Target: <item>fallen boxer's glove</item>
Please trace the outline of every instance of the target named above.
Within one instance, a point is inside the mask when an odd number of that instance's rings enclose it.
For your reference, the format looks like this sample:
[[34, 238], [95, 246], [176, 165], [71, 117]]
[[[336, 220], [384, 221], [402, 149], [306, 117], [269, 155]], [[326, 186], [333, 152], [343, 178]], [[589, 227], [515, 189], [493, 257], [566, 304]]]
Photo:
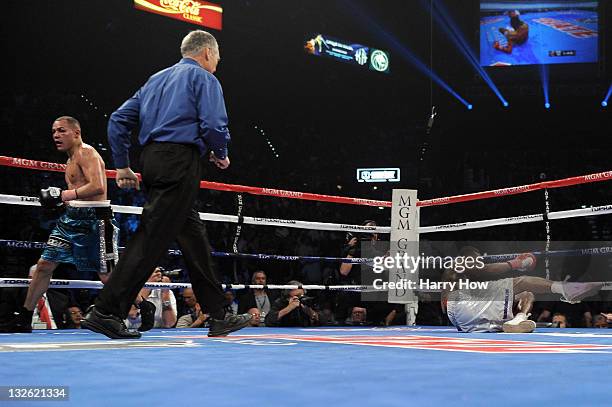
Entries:
[[531, 253], [524, 253], [519, 255], [514, 259], [507, 262], [510, 266], [512, 270], [525, 271], [531, 271], [535, 268], [537, 261], [535, 256]]

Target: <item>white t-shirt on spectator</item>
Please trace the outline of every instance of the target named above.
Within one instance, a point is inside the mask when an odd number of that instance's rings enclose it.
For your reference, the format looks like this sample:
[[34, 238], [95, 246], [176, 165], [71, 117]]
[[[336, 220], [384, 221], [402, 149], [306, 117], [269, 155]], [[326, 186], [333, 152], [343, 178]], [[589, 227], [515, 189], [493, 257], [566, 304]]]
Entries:
[[[154, 304], [156, 308], [154, 320], [154, 328], [163, 328], [163, 318], [162, 320], [163, 311], [162, 296], [161, 289], [153, 289], [147, 299], [147, 300]], [[136, 318], [132, 319], [128, 317], [125, 321], [126, 327], [132, 329], [136, 329], [140, 327], [142, 323], [140, 313]], [[174, 293], [170, 290], [170, 300], [173, 312], [176, 318], [177, 314], [177, 310], [176, 299]]]

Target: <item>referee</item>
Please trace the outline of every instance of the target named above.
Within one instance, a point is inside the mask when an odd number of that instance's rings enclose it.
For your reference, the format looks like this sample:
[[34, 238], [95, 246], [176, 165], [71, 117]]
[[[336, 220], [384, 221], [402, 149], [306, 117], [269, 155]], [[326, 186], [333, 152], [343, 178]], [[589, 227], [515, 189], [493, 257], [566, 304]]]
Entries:
[[203, 307], [211, 316], [210, 336], [222, 336], [247, 326], [252, 315], [225, 315], [223, 308], [224, 294], [212, 268], [211, 249], [204, 226], [194, 206], [200, 185], [201, 157], [205, 155], [220, 169], [226, 169], [230, 163], [227, 147], [230, 137], [227, 125], [228, 120], [221, 85], [214, 75], [220, 57], [218, 43], [210, 33], [196, 29], [183, 38], [181, 45], [182, 58], [178, 63], [151, 76], [144, 86], [111, 115], [108, 127], [108, 137], [117, 171], [117, 184], [121, 189], [140, 188], [139, 181], [129, 165], [130, 132], [139, 127], [138, 141], [143, 147], [141, 158], [142, 179], [147, 197], [139, 228], [130, 240], [114, 271], [93, 305], [89, 309], [82, 323], [83, 327], [116, 339], [140, 338], [140, 333], [128, 330], [123, 322], [143, 285], [151, 274], [154, 267], [165, 254], [171, 242], [176, 240], [181, 248], [195, 294]]

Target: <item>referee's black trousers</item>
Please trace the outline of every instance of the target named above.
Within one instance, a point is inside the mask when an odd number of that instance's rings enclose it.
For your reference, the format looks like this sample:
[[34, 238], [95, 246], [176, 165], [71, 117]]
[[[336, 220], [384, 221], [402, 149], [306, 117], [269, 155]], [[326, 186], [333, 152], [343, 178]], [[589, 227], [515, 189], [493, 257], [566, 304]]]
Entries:
[[180, 246], [194, 292], [200, 305], [215, 318], [223, 318], [223, 291], [213, 269], [211, 251], [205, 228], [194, 206], [199, 191], [201, 168], [200, 154], [196, 146], [192, 146], [170, 143], [151, 143], [144, 147], [141, 156], [142, 180], [147, 197], [139, 227], [128, 243], [126, 248], [109, 280], [99, 295], [95, 304], [100, 312], [117, 316], [125, 319], [139, 292], [165, 254], [171, 242], [176, 240]]

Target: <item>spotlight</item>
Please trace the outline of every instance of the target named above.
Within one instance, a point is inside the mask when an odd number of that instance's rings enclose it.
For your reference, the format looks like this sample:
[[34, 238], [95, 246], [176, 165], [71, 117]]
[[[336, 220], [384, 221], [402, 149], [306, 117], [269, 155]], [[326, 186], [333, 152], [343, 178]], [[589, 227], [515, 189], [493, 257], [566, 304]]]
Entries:
[[472, 110], [473, 109], [473, 105], [472, 104], [468, 104], [467, 107], [468, 110]]
[[550, 109], [549, 88], [549, 76], [548, 65], [544, 64], [542, 64], [540, 68], [540, 73], [542, 84], [542, 90], [543, 94], [542, 95], [545, 103], [544, 105], [546, 109]]
[[506, 101], [504, 101], [503, 104], [504, 107], [508, 107], [509, 105], [510, 104]]
[[611, 84], [602, 102], [601, 103], [602, 107], [607, 107], [609, 98], [612, 94], [612, 86]]

